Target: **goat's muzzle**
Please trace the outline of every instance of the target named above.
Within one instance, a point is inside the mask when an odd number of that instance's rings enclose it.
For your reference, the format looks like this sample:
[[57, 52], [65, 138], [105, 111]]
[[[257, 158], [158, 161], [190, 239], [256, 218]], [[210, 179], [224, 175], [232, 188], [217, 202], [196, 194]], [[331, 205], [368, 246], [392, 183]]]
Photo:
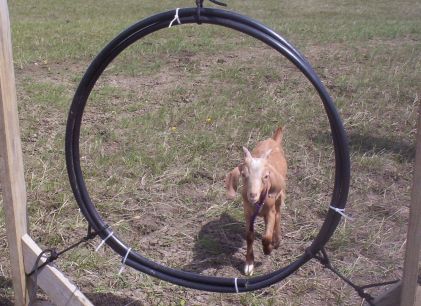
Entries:
[[255, 210], [250, 220], [250, 231], [254, 232], [254, 226], [255, 220], [257, 216], [261, 210], [267, 200], [269, 193], [270, 188], [271, 186], [269, 181], [264, 185], [266, 185], [264, 190], [261, 193], [258, 201], [254, 203], [252, 203], [254, 207]]

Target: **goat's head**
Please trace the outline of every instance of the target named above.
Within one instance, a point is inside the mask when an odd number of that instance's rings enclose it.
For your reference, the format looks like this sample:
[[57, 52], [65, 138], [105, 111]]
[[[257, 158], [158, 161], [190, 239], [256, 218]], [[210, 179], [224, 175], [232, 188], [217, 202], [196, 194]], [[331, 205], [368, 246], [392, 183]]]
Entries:
[[268, 168], [268, 158], [272, 150], [267, 151], [262, 157], [253, 157], [247, 148], [243, 147], [244, 157], [244, 161], [227, 175], [225, 186], [228, 191], [228, 195], [230, 198], [234, 198], [237, 188], [238, 182], [240, 175], [243, 179], [243, 183], [248, 201], [253, 204], [259, 201], [261, 194], [269, 189], [270, 179], [270, 172]]
[[247, 148], [243, 147], [244, 157], [244, 162], [240, 168], [240, 172], [243, 179], [244, 188], [246, 188], [248, 202], [255, 204], [260, 199], [262, 192], [266, 191], [268, 187], [270, 180], [270, 172], [268, 168], [268, 157], [272, 150], [267, 151], [262, 157], [254, 158], [251, 154]]

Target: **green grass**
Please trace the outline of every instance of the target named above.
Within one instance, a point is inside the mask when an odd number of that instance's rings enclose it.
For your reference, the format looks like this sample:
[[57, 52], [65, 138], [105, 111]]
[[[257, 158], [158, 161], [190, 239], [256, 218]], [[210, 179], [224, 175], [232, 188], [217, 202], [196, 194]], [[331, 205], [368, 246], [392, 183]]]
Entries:
[[[108, 67], [95, 86], [84, 114], [81, 141], [81, 161], [88, 189], [97, 209], [118, 235], [143, 255], [169, 266], [188, 270], [192, 267], [207, 275], [240, 276], [245, 249], [242, 234], [243, 212], [240, 198], [230, 202], [225, 198], [223, 184], [224, 175], [241, 161], [241, 146], [253, 147], [255, 143], [269, 136], [278, 125], [285, 125], [284, 143], [289, 167], [287, 199], [282, 219], [282, 246], [269, 257], [263, 256], [259, 239], [255, 244], [257, 275], [285, 266], [301, 254], [317, 234], [327, 212], [334, 178], [334, 158], [328, 122], [316, 92], [300, 73], [287, 61], [261, 43], [236, 32], [212, 26], [183, 25], [154, 33], [127, 49]], [[415, 150], [414, 138], [421, 79], [421, 6], [414, 1], [296, 1], [292, 2], [231, 0], [228, 8], [262, 21], [297, 45], [313, 65], [335, 100], [350, 138], [352, 166], [352, 185], [347, 211], [356, 220], [341, 223], [327, 248], [337, 267], [359, 283], [398, 278], [401, 271], [407, 209]], [[61, 1], [43, 0], [31, 3], [19, 0], [9, 3], [11, 16], [21, 131], [24, 153], [31, 235], [43, 246], [63, 248], [85, 234], [86, 223], [77, 208], [67, 180], [64, 157], [64, 136], [67, 113], [75, 88], [91, 60], [112, 38], [137, 20], [164, 10], [193, 5], [193, 1]], [[120, 259], [106, 246], [96, 254], [93, 250], [100, 241], [96, 240], [87, 246], [76, 249], [59, 260], [58, 266], [87, 293], [97, 294], [95, 302], [109, 292], [117, 302], [122, 297], [152, 305], [306, 305], [313, 300], [314, 304], [359, 305], [361, 300], [347, 287], [313, 261], [281, 284], [261, 291], [240, 295], [204, 293], [174, 286], [127, 269], [121, 277], [117, 276]], [[6, 288], [0, 290], [0, 303], [12, 296], [6, 280], [10, 278], [7, 249], [0, 249], [0, 281]], [[6, 246], [3, 213], [0, 209], [0, 245]], [[260, 234], [264, 229], [260, 219], [256, 226]]]
[[[173, 9], [175, 5], [182, 7], [192, 6], [192, 1], [179, 1], [175, 3], [167, 1], [157, 3], [149, 2], [140, 4], [135, 1], [127, 1], [120, 3], [113, 1], [102, 2], [100, 6], [94, 1], [81, 2], [45, 1], [34, 3], [29, 6], [25, 3], [19, 1], [11, 6], [15, 55], [15, 61], [22, 64], [42, 60], [55, 61], [63, 58], [78, 60], [91, 57], [98, 52], [103, 45], [124, 28], [142, 18], [166, 9]], [[409, 9], [412, 2], [394, 3], [387, 1], [371, 3], [343, 2], [332, 1], [310, 5], [305, 1], [296, 1], [292, 3], [279, 3], [272, 1], [245, 3], [238, 1], [230, 1], [229, 9], [236, 10], [260, 20], [302, 45], [312, 40], [322, 43], [341, 42], [355, 42], [373, 39], [391, 39], [408, 36], [415, 39], [419, 38], [419, 25], [417, 19], [419, 8], [416, 4], [414, 9]], [[187, 50], [195, 52], [202, 47], [206, 47], [206, 53], [218, 50], [233, 50], [238, 44], [242, 45], [244, 39], [239, 39], [237, 34], [212, 27], [202, 26], [200, 32], [201, 40], [192, 44], [188, 38], [196, 32], [191, 26], [187, 32], [177, 29], [165, 31], [161, 38], [155, 40], [154, 44], [146, 44], [141, 48], [143, 53], [149, 54], [164, 49], [168, 49], [175, 53]], [[228, 39], [234, 39], [236, 44], [227, 43]]]

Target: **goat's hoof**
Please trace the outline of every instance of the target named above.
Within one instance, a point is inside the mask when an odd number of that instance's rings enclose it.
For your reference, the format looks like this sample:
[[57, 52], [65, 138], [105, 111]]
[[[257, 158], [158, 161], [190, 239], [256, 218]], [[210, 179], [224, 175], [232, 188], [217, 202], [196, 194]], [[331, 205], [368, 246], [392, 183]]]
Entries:
[[254, 264], [248, 264], [246, 263], [244, 270], [244, 274], [248, 276], [252, 276], [254, 271]]
[[263, 247], [263, 251], [265, 255], [270, 255], [272, 251], [273, 247], [272, 244], [264, 244]]
[[280, 245], [280, 241], [279, 240], [274, 242], [273, 243], [273, 247], [274, 249], [278, 249]]
[[268, 240], [270, 239], [263, 238], [262, 242], [263, 250], [263, 251], [265, 255], [270, 255], [271, 252], [273, 248], [272, 240]]

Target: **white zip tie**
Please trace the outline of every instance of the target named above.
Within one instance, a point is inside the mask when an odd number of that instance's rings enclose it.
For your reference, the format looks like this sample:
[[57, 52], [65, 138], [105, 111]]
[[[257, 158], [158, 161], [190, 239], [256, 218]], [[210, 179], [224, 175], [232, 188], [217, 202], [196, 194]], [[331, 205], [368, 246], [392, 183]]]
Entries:
[[238, 284], [237, 285], [238, 278], [235, 278], [234, 281], [236, 293], [239, 293]]
[[95, 252], [99, 252], [98, 251], [104, 244], [113, 234], [113, 232], [110, 232], [110, 233], [106, 238], [102, 240], [100, 244], [99, 244], [95, 250]]
[[353, 218], [349, 216], [344, 213], [345, 211], [344, 207], [343, 209], [331, 206], [330, 205], [330, 209], [331, 209], [335, 211], [345, 218], [346, 219], [347, 219], [351, 221], [355, 220]]
[[176, 11], [176, 13], [173, 20], [171, 21], [168, 28], [171, 28], [174, 22], [177, 21], [179, 25], [180, 23], [181, 25], [181, 22], [179, 18], [178, 11], [179, 13], [179, 8], [177, 8]]
[[129, 254], [131, 250], [131, 249], [130, 247], [127, 251], [127, 252], [122, 262], [122, 265], [118, 273], [118, 275], [121, 275], [122, 271], [123, 272], [125, 265], [125, 263]]

